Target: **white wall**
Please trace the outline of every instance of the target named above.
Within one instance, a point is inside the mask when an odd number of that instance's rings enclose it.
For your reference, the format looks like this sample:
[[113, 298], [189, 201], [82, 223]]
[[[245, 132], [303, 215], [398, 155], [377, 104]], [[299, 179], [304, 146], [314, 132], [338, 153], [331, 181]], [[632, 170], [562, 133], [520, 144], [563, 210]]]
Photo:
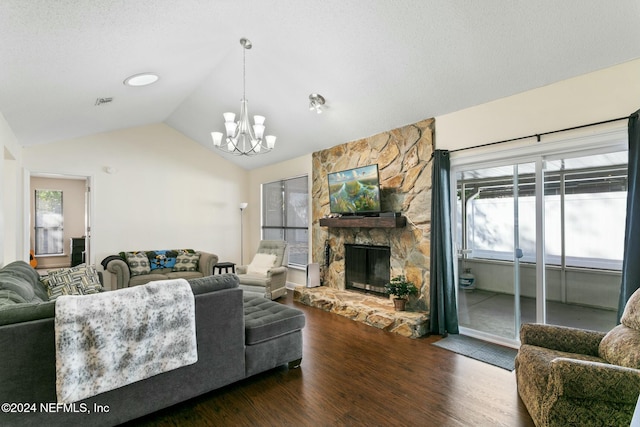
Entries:
[[[259, 243], [261, 239], [261, 188], [262, 184], [282, 179], [295, 177], [303, 175], [307, 175], [309, 180], [308, 182], [310, 197], [312, 188], [312, 161], [311, 152], [309, 154], [287, 161], [261, 168], [255, 169], [249, 172], [249, 197], [247, 201], [249, 204], [245, 212], [245, 230], [249, 230], [245, 235], [245, 246], [244, 255], [245, 263], [248, 263], [254, 256]], [[300, 285], [306, 285], [306, 271], [291, 269], [288, 269], [287, 282]], [[309, 253], [311, 253], [311, 224], [309, 224]], [[311, 211], [311, 198], [309, 201], [309, 214]], [[308, 217], [311, 219], [311, 213]]]
[[634, 60], [626, 63], [566, 80], [540, 88], [452, 113], [436, 117], [436, 148], [451, 150], [520, 137], [627, 116], [640, 109], [640, 60]]
[[[222, 261], [240, 262], [240, 249], [239, 238], [240, 220], [238, 208], [240, 202], [248, 199], [248, 173], [164, 124], [146, 126], [100, 134], [49, 144], [23, 148], [23, 166], [31, 172], [75, 175], [92, 177], [93, 186], [92, 237], [92, 253], [89, 262], [99, 264], [106, 256], [125, 250], [147, 250], [173, 248], [190, 248], [216, 253]], [[107, 168], [112, 168], [112, 173], [107, 173]]]
[[23, 184], [21, 162], [21, 149], [16, 138], [2, 114], [0, 114], [0, 144], [3, 148], [3, 158], [0, 162], [0, 174], [3, 180], [0, 195], [0, 204], [2, 208], [0, 215], [0, 259], [0, 266], [17, 259], [28, 260], [26, 248], [20, 230], [24, 228], [24, 205], [20, 203]]

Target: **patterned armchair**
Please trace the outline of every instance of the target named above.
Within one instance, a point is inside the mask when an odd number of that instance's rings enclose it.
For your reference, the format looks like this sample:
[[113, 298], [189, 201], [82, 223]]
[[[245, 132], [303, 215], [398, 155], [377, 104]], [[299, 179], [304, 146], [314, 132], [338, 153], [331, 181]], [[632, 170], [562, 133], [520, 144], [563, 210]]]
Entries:
[[533, 419], [536, 426], [626, 426], [630, 424], [640, 391], [640, 291], [636, 291], [627, 304], [620, 324], [607, 333], [558, 326], [535, 324], [523, 324], [520, 333], [521, 345], [516, 360], [516, 375], [518, 392]]

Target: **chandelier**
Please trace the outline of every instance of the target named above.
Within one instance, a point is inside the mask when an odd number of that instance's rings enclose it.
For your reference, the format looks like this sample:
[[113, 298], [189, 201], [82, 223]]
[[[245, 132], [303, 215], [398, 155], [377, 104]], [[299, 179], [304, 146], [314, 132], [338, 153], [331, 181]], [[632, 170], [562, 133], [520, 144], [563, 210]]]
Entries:
[[257, 154], [269, 152], [274, 148], [276, 137], [272, 135], [263, 136], [265, 129], [264, 122], [266, 117], [258, 115], [254, 116], [254, 126], [250, 125], [247, 102], [245, 94], [246, 86], [246, 50], [251, 49], [252, 45], [250, 40], [243, 38], [239, 41], [243, 48], [243, 97], [241, 101], [240, 117], [236, 123], [235, 118], [236, 114], [229, 112], [224, 113], [226, 136], [223, 143], [223, 132], [211, 132], [214, 146], [224, 152], [236, 155], [241, 155], [252, 156]]

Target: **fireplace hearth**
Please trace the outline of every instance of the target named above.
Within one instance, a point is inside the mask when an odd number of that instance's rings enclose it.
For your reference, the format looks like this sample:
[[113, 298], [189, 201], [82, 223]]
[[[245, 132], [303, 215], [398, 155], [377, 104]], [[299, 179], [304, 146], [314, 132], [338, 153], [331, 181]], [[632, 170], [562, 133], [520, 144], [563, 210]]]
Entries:
[[345, 244], [345, 289], [378, 295], [385, 296], [385, 290], [384, 285], [388, 283], [390, 279], [390, 247], [386, 246], [380, 246], [349, 244]]

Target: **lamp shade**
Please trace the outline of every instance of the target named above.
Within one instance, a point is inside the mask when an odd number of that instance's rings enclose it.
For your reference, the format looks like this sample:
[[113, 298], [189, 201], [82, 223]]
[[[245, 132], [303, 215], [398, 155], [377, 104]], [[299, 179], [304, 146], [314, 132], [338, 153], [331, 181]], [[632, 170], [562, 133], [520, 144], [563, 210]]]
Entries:
[[227, 135], [229, 137], [234, 137], [236, 132], [237, 124], [234, 122], [225, 122], [225, 126]]
[[211, 132], [211, 134], [214, 146], [219, 147], [221, 144], [223, 134], [220, 132]]
[[255, 137], [258, 139], [262, 139], [264, 133], [265, 127], [264, 125], [256, 124], [253, 126]]

